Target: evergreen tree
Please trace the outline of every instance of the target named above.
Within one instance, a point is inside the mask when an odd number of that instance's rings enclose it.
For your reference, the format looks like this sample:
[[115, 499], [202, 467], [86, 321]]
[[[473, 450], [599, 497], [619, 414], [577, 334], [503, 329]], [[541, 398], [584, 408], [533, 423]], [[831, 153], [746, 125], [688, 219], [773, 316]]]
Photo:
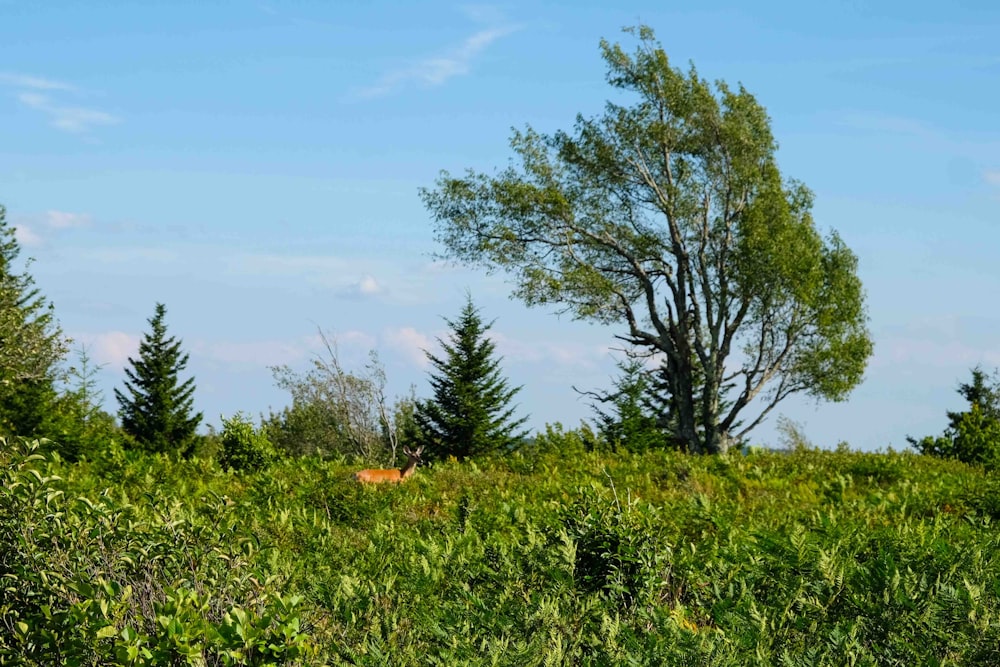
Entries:
[[56, 403], [56, 411], [59, 421], [51, 436], [57, 450], [66, 460], [75, 461], [83, 457], [94, 458], [102, 455], [113, 441], [122, 442], [122, 432], [116, 423], [114, 416], [103, 409], [104, 395], [98, 387], [98, 374], [105, 365], [95, 365], [85, 345], [81, 345], [76, 351], [77, 365], [70, 366], [66, 373], [65, 385]]
[[[613, 392], [591, 393], [598, 403], [594, 405], [597, 431], [614, 452], [621, 448], [635, 453], [664, 447], [669, 438], [658, 409], [657, 400], [660, 396], [654, 393], [654, 378], [639, 359], [629, 359], [618, 363], [621, 375], [614, 383]], [[598, 405], [608, 405], [611, 409], [605, 410]]]
[[971, 370], [973, 382], [960, 384], [957, 391], [969, 404], [969, 409], [963, 412], [946, 411], [949, 423], [942, 437], [927, 436], [919, 440], [911, 437], [906, 438], [911, 445], [923, 454], [944, 458], [953, 458], [972, 464], [981, 464], [991, 468], [1000, 467], [1000, 381], [994, 373], [992, 380], [983, 369], [977, 366]]
[[196, 440], [195, 431], [202, 418], [201, 412], [192, 416], [194, 377], [179, 383], [179, 374], [186, 367], [189, 355], [181, 352], [181, 342], [166, 335], [165, 306], [157, 302], [154, 317], [148, 320], [152, 330], [145, 335], [139, 349], [139, 360], [129, 358], [130, 368], [124, 369], [128, 378], [125, 383], [127, 394], [115, 389], [115, 395], [120, 407], [119, 414], [123, 429], [143, 448], [152, 452], [190, 455]]
[[425, 457], [438, 458], [453, 456], [461, 459], [486, 453], [509, 450], [517, 446], [527, 434], [519, 429], [528, 418], [513, 419], [516, 406], [511, 406], [511, 399], [522, 389], [509, 387], [500, 370], [500, 360], [494, 356], [495, 345], [484, 336], [493, 324], [484, 324], [470, 296], [457, 321], [445, 320], [452, 330], [448, 341], [439, 340], [445, 352], [443, 359], [427, 353], [436, 371], [431, 374], [432, 400], [418, 402], [414, 418], [417, 429], [416, 437], [425, 448]]
[[21, 435], [28, 436], [47, 435], [51, 426], [52, 404], [57, 396], [55, 385], [58, 378], [59, 364], [67, 352], [67, 343], [55, 318], [53, 305], [44, 299], [29, 272], [15, 273], [15, 262], [21, 250], [13, 228], [7, 224], [4, 206], [0, 206], [0, 435]]

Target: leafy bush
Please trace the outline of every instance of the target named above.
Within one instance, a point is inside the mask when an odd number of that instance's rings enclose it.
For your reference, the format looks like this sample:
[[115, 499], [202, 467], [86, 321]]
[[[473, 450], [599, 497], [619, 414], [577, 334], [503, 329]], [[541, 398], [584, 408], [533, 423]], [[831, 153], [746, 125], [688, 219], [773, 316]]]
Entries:
[[0, 664], [219, 665], [311, 664], [318, 653], [310, 638], [301, 629], [299, 597], [282, 595], [282, 583], [259, 565], [255, 540], [243, 533], [226, 498], [207, 498], [201, 512], [192, 513], [165, 496], [154, 497], [146, 508], [121, 501], [106, 492], [97, 500], [68, 496], [58, 475], [47, 473], [59, 463], [39, 455], [40, 442], [11, 443], [0, 439], [0, 574], [3, 582], [0, 603]]
[[222, 418], [223, 428], [221, 436], [222, 447], [220, 457], [220, 463], [223, 468], [230, 468], [239, 472], [246, 471], [251, 472], [263, 469], [276, 458], [276, 453], [265, 432], [257, 429], [249, 419], [240, 412], [228, 419]]
[[0, 455], [0, 664], [495, 664], [890, 665], [1000, 663], [1000, 544], [998, 482], [980, 467], [908, 453], [802, 450], [702, 458], [664, 450], [635, 454], [587, 451], [581, 433], [554, 428], [539, 437], [553, 445], [465, 463], [441, 461], [399, 486], [366, 488], [350, 478], [358, 465], [315, 457], [280, 459], [256, 472], [228, 475], [212, 460], [181, 460], [110, 447], [105, 458], [73, 464], [39, 456], [37, 445], [9, 445]]

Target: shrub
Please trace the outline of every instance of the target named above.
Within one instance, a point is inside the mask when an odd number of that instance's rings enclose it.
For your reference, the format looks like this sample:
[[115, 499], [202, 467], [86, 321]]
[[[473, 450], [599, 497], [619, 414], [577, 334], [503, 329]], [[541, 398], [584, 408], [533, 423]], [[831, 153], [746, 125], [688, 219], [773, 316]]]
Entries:
[[223, 428], [221, 437], [222, 447], [220, 462], [223, 468], [230, 468], [239, 472], [253, 472], [264, 468], [276, 458], [276, 452], [264, 431], [256, 429], [251, 421], [240, 412], [228, 419], [222, 418]]

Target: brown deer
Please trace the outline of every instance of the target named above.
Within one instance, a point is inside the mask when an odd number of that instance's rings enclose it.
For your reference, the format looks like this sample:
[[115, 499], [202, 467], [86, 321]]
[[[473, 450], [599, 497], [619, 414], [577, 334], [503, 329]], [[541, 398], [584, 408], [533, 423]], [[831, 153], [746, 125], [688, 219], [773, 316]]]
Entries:
[[359, 471], [354, 475], [354, 479], [362, 483], [376, 484], [388, 482], [395, 483], [401, 482], [412, 474], [415, 470], [417, 465], [420, 461], [420, 456], [423, 450], [423, 445], [412, 452], [407, 446], [402, 449], [407, 458], [407, 463], [400, 469], [368, 469]]

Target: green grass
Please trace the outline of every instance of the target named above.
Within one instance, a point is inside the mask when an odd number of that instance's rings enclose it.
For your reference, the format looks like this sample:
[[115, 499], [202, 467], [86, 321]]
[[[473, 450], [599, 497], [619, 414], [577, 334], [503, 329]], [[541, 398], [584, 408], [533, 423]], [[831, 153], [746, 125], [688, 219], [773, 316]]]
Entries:
[[[979, 469], [911, 454], [802, 451], [706, 459], [663, 452], [637, 456], [575, 452], [518, 454], [506, 459], [422, 468], [402, 486], [361, 487], [350, 478], [357, 466], [308, 460], [285, 461], [249, 476], [223, 472], [212, 462], [181, 462], [115, 453], [103, 461], [68, 465], [52, 459], [24, 460], [28, 452], [8, 445], [3, 461], [8, 479], [0, 496], [0, 565], [8, 582], [0, 606], [7, 634], [0, 628], [1, 665], [57, 645], [86, 664], [164, 664], [122, 651], [139, 642], [178, 664], [430, 664], [939, 665], [1000, 664], [1000, 483]], [[283, 636], [296, 650], [281, 654]]]

